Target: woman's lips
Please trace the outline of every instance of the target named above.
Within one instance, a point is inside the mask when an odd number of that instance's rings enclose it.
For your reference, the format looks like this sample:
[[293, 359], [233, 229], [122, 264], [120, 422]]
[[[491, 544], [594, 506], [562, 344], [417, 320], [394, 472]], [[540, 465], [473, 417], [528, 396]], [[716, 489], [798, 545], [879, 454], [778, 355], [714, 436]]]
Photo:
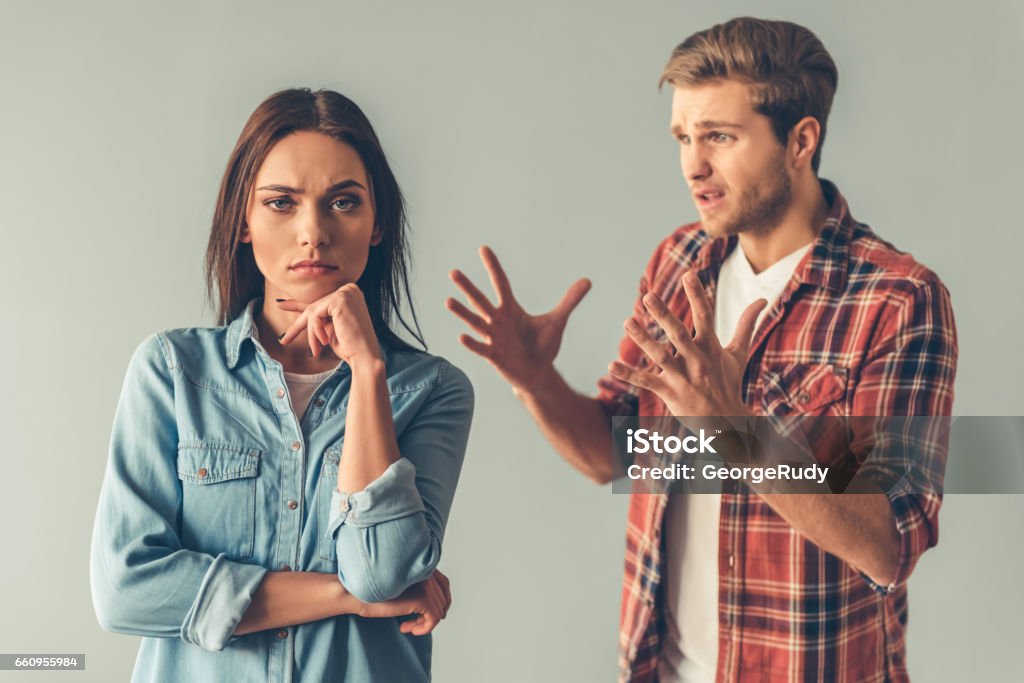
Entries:
[[291, 272], [304, 277], [317, 277], [329, 274], [337, 270], [336, 267], [320, 264], [311, 264], [301, 263], [290, 267]]

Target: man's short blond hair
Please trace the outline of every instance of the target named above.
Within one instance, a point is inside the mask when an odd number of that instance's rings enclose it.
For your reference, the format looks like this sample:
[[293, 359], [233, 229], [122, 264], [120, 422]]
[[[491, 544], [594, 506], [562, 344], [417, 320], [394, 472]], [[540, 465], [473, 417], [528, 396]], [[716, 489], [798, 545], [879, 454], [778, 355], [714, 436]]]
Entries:
[[675, 86], [692, 86], [718, 80], [735, 80], [749, 84], [754, 110], [770, 119], [776, 136], [783, 145], [787, 144], [789, 132], [800, 119], [810, 115], [820, 123], [821, 133], [812, 161], [812, 169], [817, 172], [824, 140], [827, 119], [839, 77], [835, 63], [817, 36], [806, 28], [791, 22], [742, 17], [734, 19], [693, 34], [675, 48], [661, 76], [660, 84], [667, 82]]

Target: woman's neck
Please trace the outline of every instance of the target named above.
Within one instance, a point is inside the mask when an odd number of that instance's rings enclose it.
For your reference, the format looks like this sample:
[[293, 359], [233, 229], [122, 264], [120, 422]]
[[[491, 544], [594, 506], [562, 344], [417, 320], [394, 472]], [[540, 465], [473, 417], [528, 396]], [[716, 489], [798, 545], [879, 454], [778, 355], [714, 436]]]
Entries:
[[289, 345], [283, 345], [277, 340], [295, 321], [301, 314], [282, 310], [274, 305], [274, 301], [264, 298], [262, 306], [254, 311], [254, 321], [262, 344], [270, 356], [281, 364], [285, 372], [300, 374], [315, 374], [332, 370], [341, 362], [329, 347], [324, 347], [317, 359], [311, 356], [307, 333], [301, 332]]

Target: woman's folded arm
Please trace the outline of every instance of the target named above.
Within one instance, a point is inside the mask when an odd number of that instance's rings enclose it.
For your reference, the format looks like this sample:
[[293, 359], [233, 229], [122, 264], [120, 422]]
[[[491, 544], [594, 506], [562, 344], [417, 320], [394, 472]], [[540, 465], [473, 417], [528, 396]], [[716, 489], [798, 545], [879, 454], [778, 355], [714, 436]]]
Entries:
[[[338, 560], [338, 578], [348, 591], [364, 602], [378, 602], [394, 598], [412, 585], [429, 577], [439, 562], [444, 531], [464, 457], [473, 409], [473, 392], [468, 377], [446, 362], [427, 402], [397, 440], [400, 457], [364, 488], [356, 492], [334, 491], [328, 532], [334, 534]], [[343, 458], [357, 457], [347, 434]]]

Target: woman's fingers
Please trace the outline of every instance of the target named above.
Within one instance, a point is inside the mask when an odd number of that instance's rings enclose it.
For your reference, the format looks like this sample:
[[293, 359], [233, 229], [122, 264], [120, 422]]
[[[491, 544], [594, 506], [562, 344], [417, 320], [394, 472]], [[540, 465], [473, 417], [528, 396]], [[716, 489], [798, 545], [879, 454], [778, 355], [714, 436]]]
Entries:
[[426, 622], [425, 626], [429, 626], [428, 632], [434, 628], [441, 620], [446, 609], [445, 604], [445, 599], [439, 584], [433, 576], [425, 582], [425, 587], [428, 598], [429, 607], [423, 616]]
[[276, 303], [282, 307], [291, 306], [286, 310], [302, 311], [278, 340], [280, 344], [285, 345], [292, 343], [305, 330], [311, 354], [318, 357], [323, 347], [330, 345], [333, 334], [332, 318], [326, 314], [326, 309], [323, 305], [315, 307], [290, 300]]
[[411, 630], [412, 635], [420, 636], [428, 634], [436, 627], [439, 622], [426, 614], [413, 622], [413, 626]]
[[314, 358], [319, 356], [319, 353], [324, 347], [319, 339], [316, 335], [316, 317], [306, 318], [306, 337], [309, 344], [309, 354], [313, 356]]
[[297, 312], [302, 312], [310, 305], [291, 299], [275, 299], [276, 305], [283, 310]]
[[445, 616], [450, 602], [450, 590], [447, 577], [436, 571], [431, 577], [409, 590], [408, 598], [400, 598], [399, 602], [407, 600], [409, 614], [416, 617], [404, 620], [400, 625], [400, 632], [420, 636], [431, 632]]
[[436, 616], [440, 616], [443, 611], [444, 598], [437, 581], [432, 577], [425, 582], [425, 588], [429, 598], [431, 610]]
[[328, 329], [333, 327], [330, 320], [319, 316], [318, 316], [311, 319], [315, 335], [322, 346], [328, 346], [330, 342], [330, 336], [328, 332]]
[[403, 633], [411, 634], [417, 626], [421, 626], [423, 622], [423, 618], [420, 616], [415, 617], [417, 618], [404, 620], [400, 625], [400, 631]]
[[415, 617], [404, 621], [401, 625], [402, 632], [417, 635], [423, 635], [430, 632], [440, 620], [434, 601], [429, 595], [427, 588], [429, 580], [422, 583], [419, 596], [415, 601], [412, 613]]
[[444, 574], [439, 571], [435, 571], [433, 578], [436, 580], [444, 598], [444, 609], [442, 615], [441, 614], [442, 619], [446, 617], [451, 605], [452, 599], [449, 580]]
[[308, 329], [307, 326], [308, 315], [304, 312], [299, 316], [296, 319], [279, 338], [279, 342], [283, 345], [289, 344], [296, 339], [301, 332]]

